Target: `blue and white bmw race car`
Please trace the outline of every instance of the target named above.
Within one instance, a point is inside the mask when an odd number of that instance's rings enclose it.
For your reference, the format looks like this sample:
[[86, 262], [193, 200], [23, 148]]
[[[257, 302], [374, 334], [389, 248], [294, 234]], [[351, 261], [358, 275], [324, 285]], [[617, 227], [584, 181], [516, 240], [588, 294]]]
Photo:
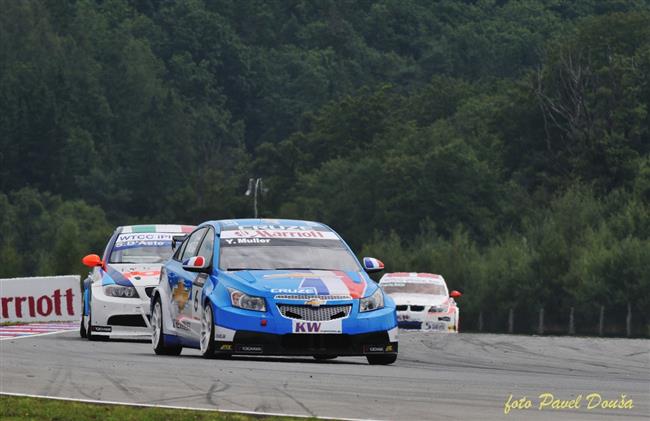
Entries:
[[93, 269], [83, 284], [83, 310], [80, 328], [80, 335], [91, 340], [106, 339], [112, 336], [129, 336], [150, 335], [151, 327], [149, 322], [150, 296], [159, 282], [161, 265], [172, 255], [172, 244], [174, 236], [181, 236], [192, 231], [195, 226], [175, 225], [135, 225], [118, 227], [109, 240], [102, 258], [95, 254], [86, 255], [81, 262]]
[[366, 273], [383, 270], [383, 264], [375, 258], [364, 258], [363, 268], [350, 249], [337, 233], [321, 223], [288, 220], [244, 219], [205, 222], [189, 235], [162, 269], [160, 283], [152, 297], [152, 341], [156, 354], [178, 355], [183, 347], [199, 348], [203, 357], [226, 356], [236, 354], [281, 355], [310, 355], [317, 359], [327, 359], [339, 356], [366, 356], [369, 364], [391, 364], [396, 360], [398, 348], [395, 304]]

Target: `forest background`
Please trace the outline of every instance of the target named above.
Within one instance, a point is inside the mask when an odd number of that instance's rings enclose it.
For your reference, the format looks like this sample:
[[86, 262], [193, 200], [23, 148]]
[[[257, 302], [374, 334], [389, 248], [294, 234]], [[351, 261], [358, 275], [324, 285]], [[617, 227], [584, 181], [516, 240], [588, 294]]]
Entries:
[[601, 318], [605, 334], [623, 334], [627, 320], [633, 335], [650, 335], [650, 5], [647, 1], [481, 0], [236, 1], [79, 0], [35, 1], [0, 0], [0, 277], [86, 273], [79, 259], [88, 252], [100, 252], [115, 226], [138, 223], [199, 223], [203, 220], [252, 216], [252, 198], [244, 195], [250, 177], [261, 178], [268, 191], [260, 197], [260, 216], [319, 220], [335, 228], [359, 254], [382, 258], [389, 271], [423, 271], [443, 274], [451, 289], [462, 290], [463, 329], [502, 331], [515, 313], [514, 332], [534, 332], [543, 307], [548, 331], [564, 332], [573, 311], [578, 333], [594, 333]]

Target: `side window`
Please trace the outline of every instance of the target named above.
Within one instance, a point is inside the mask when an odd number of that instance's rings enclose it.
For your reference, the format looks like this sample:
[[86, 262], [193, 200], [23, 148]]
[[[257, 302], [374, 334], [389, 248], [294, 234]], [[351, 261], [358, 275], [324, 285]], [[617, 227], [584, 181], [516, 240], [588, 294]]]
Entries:
[[213, 229], [208, 229], [207, 235], [205, 237], [199, 249], [197, 256], [201, 256], [205, 258], [206, 262], [211, 262], [213, 253], [214, 245], [214, 237], [215, 237]]
[[117, 232], [114, 232], [112, 236], [110, 238], [108, 242], [104, 251], [102, 259], [104, 262], [108, 262], [110, 257], [110, 251], [114, 242], [114, 241], [117, 236]]
[[181, 260], [181, 257], [187, 245], [187, 237], [178, 247], [176, 251], [174, 252], [173, 257], [174, 260], [179, 261]]
[[189, 258], [196, 256], [197, 251], [204, 235], [208, 228], [201, 228], [190, 235], [184, 242], [182, 256], [181, 261], [184, 261]]

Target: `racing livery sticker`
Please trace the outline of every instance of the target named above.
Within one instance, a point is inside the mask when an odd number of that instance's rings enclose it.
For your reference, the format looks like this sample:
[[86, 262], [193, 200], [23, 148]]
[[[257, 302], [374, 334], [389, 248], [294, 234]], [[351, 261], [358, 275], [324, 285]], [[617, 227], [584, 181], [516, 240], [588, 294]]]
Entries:
[[[332, 232], [331, 230], [325, 227], [320, 225], [312, 226], [281, 224], [277, 220], [276, 223], [262, 224], [246, 225], [240, 224], [236, 224], [233, 226], [223, 226], [221, 231], [234, 230], [264, 230], [287, 231], [317, 231]], [[271, 222], [274, 220], [265, 220]]]
[[292, 332], [300, 334], [323, 334], [342, 333], [342, 320], [321, 321], [314, 321], [292, 320]]
[[[309, 272], [287, 273], [283, 273], [264, 275], [264, 279], [293, 278], [300, 278], [301, 282], [298, 289], [282, 291], [282, 293], [297, 293], [302, 294], [307, 293], [317, 295], [345, 295], [351, 298], [363, 298], [366, 288], [366, 283], [360, 276], [358, 280], [354, 280], [343, 271], [318, 271], [314, 270]], [[280, 289], [273, 289], [272, 292], [280, 292]]]
[[177, 304], [179, 311], [182, 312], [189, 299], [189, 292], [184, 283], [185, 282], [179, 281], [172, 291], [172, 300]]
[[102, 276], [102, 285], [104, 286], [114, 284], [120, 285], [122, 286], [133, 287], [133, 283], [121, 272], [110, 265], [106, 265], [106, 270], [100, 269], [100, 273]]
[[214, 337], [216, 341], [223, 341], [232, 342], [236, 333], [236, 330], [229, 329], [215, 324], [215, 328]]
[[175, 234], [173, 233], [153, 232], [151, 233], [122, 233], [118, 235], [114, 244], [113, 251], [117, 251], [131, 248], [142, 247], [167, 247], [171, 246], [172, 238]]
[[392, 277], [388, 278], [381, 279], [381, 286], [404, 286], [407, 284], [426, 284], [445, 285], [444, 281], [438, 278], [407, 278]]
[[222, 240], [229, 239], [302, 239], [325, 240], [339, 240], [338, 236], [334, 233], [330, 231], [323, 231], [311, 229], [309, 230], [288, 230], [266, 229], [241, 229], [239, 230], [226, 230], [222, 231], [221, 236]]
[[193, 232], [194, 226], [182, 225], [157, 224], [155, 225], [138, 225], [128, 226], [122, 227], [121, 233], [152, 233], [161, 232], [184, 233], [188, 233]]
[[315, 288], [310, 287], [308, 288], [272, 288], [269, 292], [276, 294], [287, 294], [308, 295], [316, 295], [317, 293]]

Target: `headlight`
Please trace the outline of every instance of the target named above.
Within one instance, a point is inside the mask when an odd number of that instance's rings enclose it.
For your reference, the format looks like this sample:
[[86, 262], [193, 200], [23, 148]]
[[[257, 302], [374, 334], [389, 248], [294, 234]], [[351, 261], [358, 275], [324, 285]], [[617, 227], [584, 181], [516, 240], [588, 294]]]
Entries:
[[448, 312], [449, 308], [449, 306], [447, 305], [441, 305], [437, 306], [432, 306], [429, 308], [429, 312], [432, 313], [444, 313]]
[[137, 298], [138, 294], [135, 288], [131, 286], [109, 285], [104, 287], [104, 293], [108, 296], [114, 297], [133, 298]]
[[266, 311], [265, 300], [261, 297], [257, 297], [248, 295], [238, 290], [231, 288], [227, 288], [230, 293], [231, 302], [234, 307], [238, 307], [244, 309], [256, 311]]
[[359, 312], [365, 312], [379, 309], [384, 307], [384, 300], [383, 293], [379, 287], [371, 296], [364, 298], [360, 298], [360, 307]]

